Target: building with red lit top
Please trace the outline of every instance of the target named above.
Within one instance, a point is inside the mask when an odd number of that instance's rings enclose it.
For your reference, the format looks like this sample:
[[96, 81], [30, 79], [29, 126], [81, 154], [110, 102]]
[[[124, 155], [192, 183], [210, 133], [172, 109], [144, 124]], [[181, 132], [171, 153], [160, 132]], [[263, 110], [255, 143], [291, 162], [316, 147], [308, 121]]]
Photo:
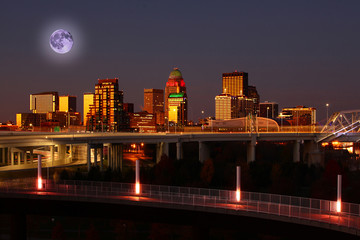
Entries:
[[[174, 68], [174, 70], [170, 73], [165, 89], [165, 118], [169, 121], [170, 121], [169, 117], [170, 109], [169, 102], [169, 98], [170, 94], [175, 93], [181, 93], [185, 94], [185, 99], [186, 97], [186, 87], [181, 73], [179, 69], [178, 68]], [[186, 124], [187, 122], [187, 112], [186, 110], [183, 114], [178, 115], [182, 118], [176, 120], [176, 122], [181, 123], [179, 122]], [[186, 99], [186, 103], [187, 105], [187, 101]]]
[[88, 120], [85, 128], [89, 131], [111, 131], [115, 132], [120, 131], [125, 131], [129, 129], [129, 124], [128, 119], [123, 108], [123, 91], [119, 91], [118, 78], [113, 79], [99, 79], [97, 84], [95, 85], [95, 89], [94, 100], [92, 105], [90, 105], [90, 110], [87, 117]]

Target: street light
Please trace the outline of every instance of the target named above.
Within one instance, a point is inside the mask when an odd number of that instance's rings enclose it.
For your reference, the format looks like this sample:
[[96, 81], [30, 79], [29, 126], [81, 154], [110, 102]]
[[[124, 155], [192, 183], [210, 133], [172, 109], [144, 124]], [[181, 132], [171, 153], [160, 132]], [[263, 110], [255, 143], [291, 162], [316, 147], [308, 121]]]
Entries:
[[329, 120], [328, 117], [328, 111], [329, 105], [330, 104], [326, 103], [327, 117], [327, 122]]
[[267, 107], [267, 133], [268, 131], [268, 119], [269, 121], [268, 116], [269, 107]]

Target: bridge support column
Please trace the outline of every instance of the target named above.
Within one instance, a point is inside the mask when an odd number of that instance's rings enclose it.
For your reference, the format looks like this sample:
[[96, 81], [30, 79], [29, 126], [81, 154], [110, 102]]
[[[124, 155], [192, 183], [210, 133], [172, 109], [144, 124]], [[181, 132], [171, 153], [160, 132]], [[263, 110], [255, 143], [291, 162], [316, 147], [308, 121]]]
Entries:
[[87, 163], [88, 171], [90, 171], [91, 167], [91, 145], [89, 143], [86, 145], [87, 151]]
[[62, 163], [66, 163], [66, 145], [62, 144], [60, 145], [58, 145], [58, 160], [62, 162]]
[[303, 156], [304, 162], [308, 162], [308, 166], [315, 165], [321, 165], [322, 163], [322, 154], [319, 149], [319, 144], [314, 141], [310, 140], [311, 141], [304, 141], [304, 148]]
[[162, 155], [170, 156], [169, 155], [169, 144], [166, 142], [159, 142], [161, 143], [157, 143], [156, 161], [156, 163], [159, 163], [161, 159]]
[[118, 170], [122, 171], [123, 159], [123, 144], [112, 144], [111, 151], [111, 156], [112, 168]]
[[52, 144], [50, 147], [50, 154], [51, 166], [54, 166], [54, 147]]
[[29, 155], [30, 160], [30, 164], [33, 164], [34, 157], [33, 154], [33, 149], [31, 149], [30, 152], [30, 157]]
[[17, 151], [16, 154], [18, 163], [17, 161], [18, 166], [19, 165], [21, 164], [21, 156], [20, 152]]
[[14, 165], [14, 161], [15, 155], [12, 148], [11, 149], [11, 165], [13, 166]]
[[112, 169], [113, 169], [112, 162], [113, 164], [112, 149], [112, 144], [108, 143], [110, 144], [107, 144], [108, 151], [107, 152], [108, 167]]
[[209, 158], [209, 151], [208, 147], [206, 143], [202, 141], [199, 141], [199, 160], [202, 164], [203, 163]]
[[183, 154], [182, 153], [182, 145], [181, 141], [177, 141], [179, 142], [176, 142], [176, 159], [178, 160], [182, 159], [183, 155], [182, 157]]
[[255, 161], [256, 145], [256, 135], [252, 135], [251, 137], [251, 141], [248, 142], [247, 149], [247, 163], [253, 162]]
[[300, 140], [296, 140], [294, 141], [293, 152], [293, 162], [300, 162]]
[[5, 156], [6, 158], [5, 151], [6, 149], [5, 148], [1, 148], [1, 163], [4, 164], [5, 164]]
[[69, 156], [68, 160], [70, 160], [67, 162], [71, 163], [73, 160], [74, 152], [73, 154], [74, 149], [73, 144], [70, 144], [69, 147]]
[[96, 168], [97, 164], [97, 156], [98, 154], [97, 147], [98, 146], [94, 147], [94, 165]]
[[101, 145], [100, 152], [100, 171], [103, 171], [104, 170], [104, 166], [103, 162], [104, 158], [103, 154], [104, 150], [104, 145]]

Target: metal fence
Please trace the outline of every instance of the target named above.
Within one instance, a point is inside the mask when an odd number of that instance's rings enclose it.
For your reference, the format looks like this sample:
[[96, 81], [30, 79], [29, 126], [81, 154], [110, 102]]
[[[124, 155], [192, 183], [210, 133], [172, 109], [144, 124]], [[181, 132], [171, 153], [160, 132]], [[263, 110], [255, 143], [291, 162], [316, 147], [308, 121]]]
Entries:
[[43, 190], [36, 190], [36, 179], [32, 178], [4, 182], [0, 182], [0, 192], [8, 193], [13, 192], [29, 194], [38, 194], [45, 195], [48, 193], [82, 198], [86, 200], [88, 198], [117, 199], [122, 197], [137, 196], [141, 196], [136, 200], [157, 203], [165, 203], [174, 204], [174, 207], [183, 205], [184, 206], [204, 207], [210, 210], [214, 208], [238, 211], [243, 211], [281, 216], [327, 223], [333, 225], [343, 226], [352, 229], [360, 230], [360, 205], [356, 204], [341, 202], [342, 211], [340, 213], [336, 212], [336, 202], [333, 201], [271, 194], [248, 192], [242, 191], [240, 203], [236, 201], [236, 191], [210, 189], [141, 184], [141, 195], [135, 195], [135, 184], [125, 183], [66, 180], [55, 182], [51, 180], [44, 180]]

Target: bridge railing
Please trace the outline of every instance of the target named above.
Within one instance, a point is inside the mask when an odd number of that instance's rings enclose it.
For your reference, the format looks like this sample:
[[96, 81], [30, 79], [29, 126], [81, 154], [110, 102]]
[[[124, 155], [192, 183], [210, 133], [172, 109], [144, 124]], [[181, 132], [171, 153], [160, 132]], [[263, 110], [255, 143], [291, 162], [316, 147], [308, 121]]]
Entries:
[[236, 191], [211, 189], [155, 185], [141, 184], [141, 195], [135, 195], [135, 184], [127, 183], [64, 180], [56, 182], [44, 180], [44, 188], [42, 192], [36, 190], [36, 179], [30, 179], [0, 182], [0, 191], [5, 192], [19, 192], [28, 193], [41, 192], [41, 196], [49, 192], [53, 192], [81, 199], [94, 198], [111, 199], [115, 200], [120, 198], [136, 196], [141, 197], [137, 200], [151, 201], [158, 203], [164, 203], [173, 204], [173, 206], [191, 206], [202, 207], [207, 211], [215, 208], [220, 209], [225, 209], [275, 215], [291, 218], [304, 219], [319, 222], [323, 222], [332, 225], [342, 226], [353, 229], [360, 230], [360, 205], [342, 202], [342, 210], [340, 213], [336, 212], [336, 202], [334, 201], [279, 195], [275, 194], [259, 193], [242, 191], [240, 203], [236, 201]]

